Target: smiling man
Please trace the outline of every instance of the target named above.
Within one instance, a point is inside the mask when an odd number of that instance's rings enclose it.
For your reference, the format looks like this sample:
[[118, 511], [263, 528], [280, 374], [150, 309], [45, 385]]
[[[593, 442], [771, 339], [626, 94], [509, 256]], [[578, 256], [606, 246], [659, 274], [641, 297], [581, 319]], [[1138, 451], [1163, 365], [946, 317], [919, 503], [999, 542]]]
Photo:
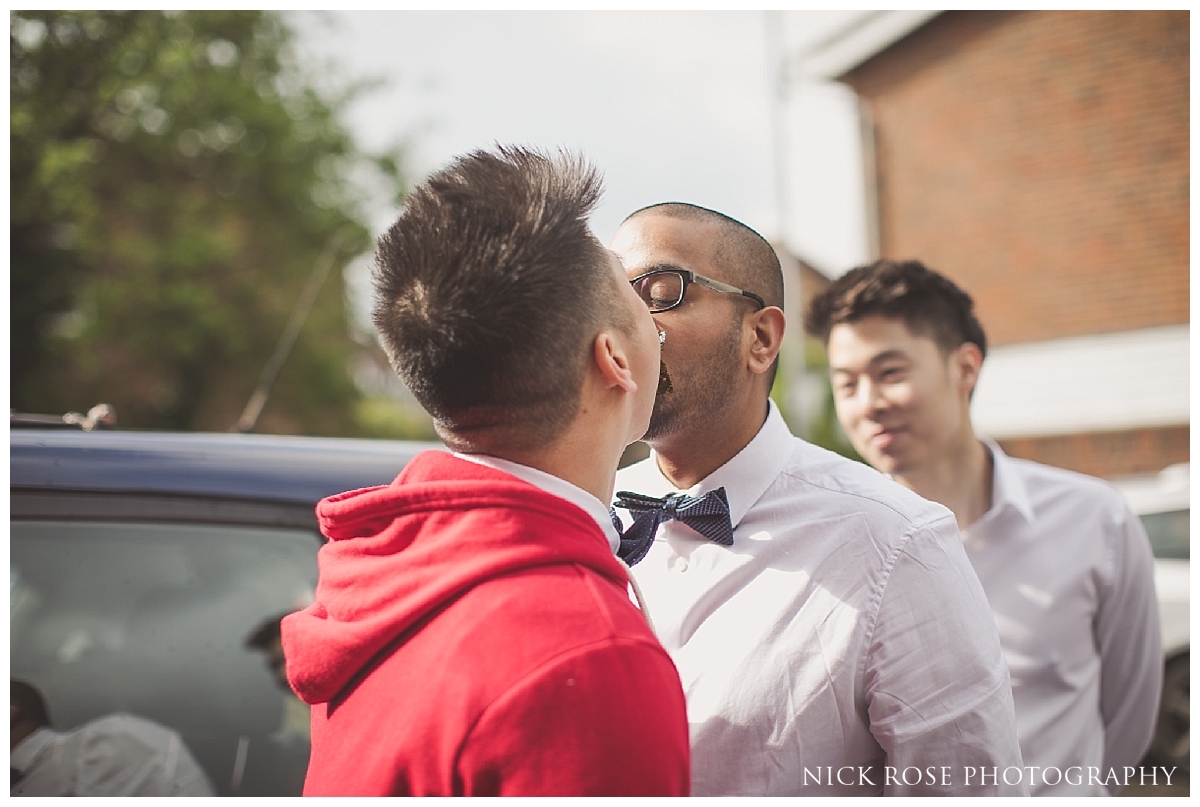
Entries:
[[997, 778], [996, 772], [1021, 765], [1009, 683], [995, 627], [984, 594], [966, 559], [951, 513], [856, 463], [795, 438], [768, 396], [785, 327], [782, 274], [775, 252], [757, 233], [724, 215], [692, 205], [670, 203], [639, 210], [622, 223], [611, 245], [665, 337], [662, 353], [664, 375], [645, 439], [653, 449], [649, 458], [617, 474], [618, 504], [629, 512], [622, 549], [644, 594], [659, 637], [679, 668], [687, 699], [692, 751], [693, 795], [1024, 795], [1025, 785]]
[[[920, 495], [947, 506], [955, 515], [967, 552], [993, 608], [1010, 671], [1022, 750], [1033, 795], [1103, 795], [1115, 792], [1146, 751], [1154, 726], [1163, 670], [1151, 550], [1139, 521], [1115, 489], [1098, 479], [1006, 456], [996, 443], [976, 437], [968, 408], [988, 346], [970, 297], [950, 281], [916, 261], [883, 261], [851, 270], [811, 302], [806, 324], [810, 333], [826, 342], [837, 413], [854, 446], [873, 466]], [[1096, 776], [1070, 777], [1061, 774], [1071, 768], [1098, 772]]]

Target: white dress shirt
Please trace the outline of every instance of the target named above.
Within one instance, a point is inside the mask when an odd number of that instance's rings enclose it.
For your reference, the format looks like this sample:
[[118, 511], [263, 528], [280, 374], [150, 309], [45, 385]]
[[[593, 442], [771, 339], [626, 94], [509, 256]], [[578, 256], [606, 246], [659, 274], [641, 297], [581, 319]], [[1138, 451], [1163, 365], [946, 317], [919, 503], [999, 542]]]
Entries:
[[20, 778], [11, 787], [12, 796], [211, 796], [215, 794], [207, 778], [177, 733], [149, 720], [127, 714], [115, 714], [99, 718], [71, 731], [60, 733], [45, 727], [38, 729], [21, 741], [10, 753], [10, 766]]
[[[982, 583], [993, 610], [1012, 681], [1019, 736], [1025, 765], [1049, 769], [1031, 777], [1033, 795], [1106, 795], [1103, 781], [1125, 783], [1124, 766], [1137, 766], [1151, 739], [1162, 685], [1163, 663], [1151, 548], [1141, 524], [1118, 491], [1102, 480], [1005, 455], [994, 442], [985, 441], [994, 461], [993, 501], [987, 513], [963, 532], [965, 549]], [[1085, 773], [1059, 777], [1074, 765]], [[1107, 772], [1111, 767], [1120, 775], [1113, 779]], [[1089, 775], [1089, 768], [1102, 770], [1098, 776]]]
[[620, 545], [620, 538], [612, 521], [608, 508], [592, 494], [565, 480], [535, 468], [493, 456], [480, 454], [471, 454], [455, 452], [455, 457], [506, 472], [546, 492], [568, 501], [582, 509], [595, 520], [608, 540], [611, 548], [615, 555]]
[[[793, 437], [773, 403], [763, 428], [737, 456], [688, 491], [692, 496], [725, 486], [735, 530], [733, 547], [714, 544], [675, 520], [662, 524], [646, 558], [633, 568], [662, 642], [676, 662], [687, 697], [692, 749], [693, 795], [1025, 795], [1024, 783], [1005, 784], [1003, 770], [1021, 766], [1009, 680], [991, 611], [967, 559], [952, 514], [864, 466]], [[676, 491], [660, 472], [654, 456], [618, 473], [617, 488], [658, 496]]]

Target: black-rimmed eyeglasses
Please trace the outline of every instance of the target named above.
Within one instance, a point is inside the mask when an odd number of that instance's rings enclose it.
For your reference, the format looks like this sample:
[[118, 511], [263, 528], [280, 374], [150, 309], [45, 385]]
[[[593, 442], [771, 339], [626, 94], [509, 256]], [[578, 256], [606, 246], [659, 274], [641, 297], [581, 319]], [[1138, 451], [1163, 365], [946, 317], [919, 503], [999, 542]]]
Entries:
[[661, 269], [645, 273], [630, 280], [632, 286], [652, 313], [659, 313], [673, 309], [682, 303], [689, 284], [694, 282], [719, 292], [742, 295], [755, 301], [759, 309], [766, 308], [765, 301], [758, 295], [697, 274], [689, 270], [675, 269]]

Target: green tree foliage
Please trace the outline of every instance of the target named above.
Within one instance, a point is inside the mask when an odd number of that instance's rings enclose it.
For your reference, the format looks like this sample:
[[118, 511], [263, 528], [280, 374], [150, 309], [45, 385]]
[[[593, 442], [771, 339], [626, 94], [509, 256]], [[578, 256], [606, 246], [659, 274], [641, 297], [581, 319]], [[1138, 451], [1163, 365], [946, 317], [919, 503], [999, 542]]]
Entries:
[[[837, 420], [835, 403], [828, 379], [828, 365], [824, 349], [818, 341], [805, 337], [802, 344], [804, 353], [804, 372], [807, 377], [807, 383], [816, 383], [821, 391], [820, 400], [814, 411], [794, 412], [787, 402], [787, 390], [797, 381], [788, 374], [789, 363], [781, 361], [771, 392], [771, 396], [793, 433], [812, 443], [859, 462], [865, 462], [853, 446]], [[791, 346], [785, 345], [783, 349], [788, 350]]]
[[382, 178], [400, 199], [398, 155], [365, 156], [335, 117], [356, 88], [345, 88], [331, 101], [314, 90], [290, 55], [290, 30], [271, 12], [22, 11], [10, 13], [11, 121], [11, 363], [12, 407], [37, 412], [85, 411], [100, 400], [115, 405], [122, 426], [227, 431], [237, 421], [311, 273], [326, 249], [336, 249], [336, 262], [262, 412], [257, 431], [320, 434], [361, 434], [356, 418], [363, 396], [352, 381], [352, 368], [365, 346], [351, 338], [340, 267], [371, 247], [359, 189]]

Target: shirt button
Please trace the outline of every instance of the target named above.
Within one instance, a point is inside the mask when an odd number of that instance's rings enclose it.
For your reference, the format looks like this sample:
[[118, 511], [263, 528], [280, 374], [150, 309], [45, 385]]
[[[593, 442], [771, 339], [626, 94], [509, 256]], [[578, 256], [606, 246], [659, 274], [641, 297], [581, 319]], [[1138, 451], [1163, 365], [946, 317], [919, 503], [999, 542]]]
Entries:
[[688, 570], [689, 566], [687, 562], [684, 558], [681, 557], [676, 559], [674, 565], [676, 571], [681, 572], [685, 572]]

